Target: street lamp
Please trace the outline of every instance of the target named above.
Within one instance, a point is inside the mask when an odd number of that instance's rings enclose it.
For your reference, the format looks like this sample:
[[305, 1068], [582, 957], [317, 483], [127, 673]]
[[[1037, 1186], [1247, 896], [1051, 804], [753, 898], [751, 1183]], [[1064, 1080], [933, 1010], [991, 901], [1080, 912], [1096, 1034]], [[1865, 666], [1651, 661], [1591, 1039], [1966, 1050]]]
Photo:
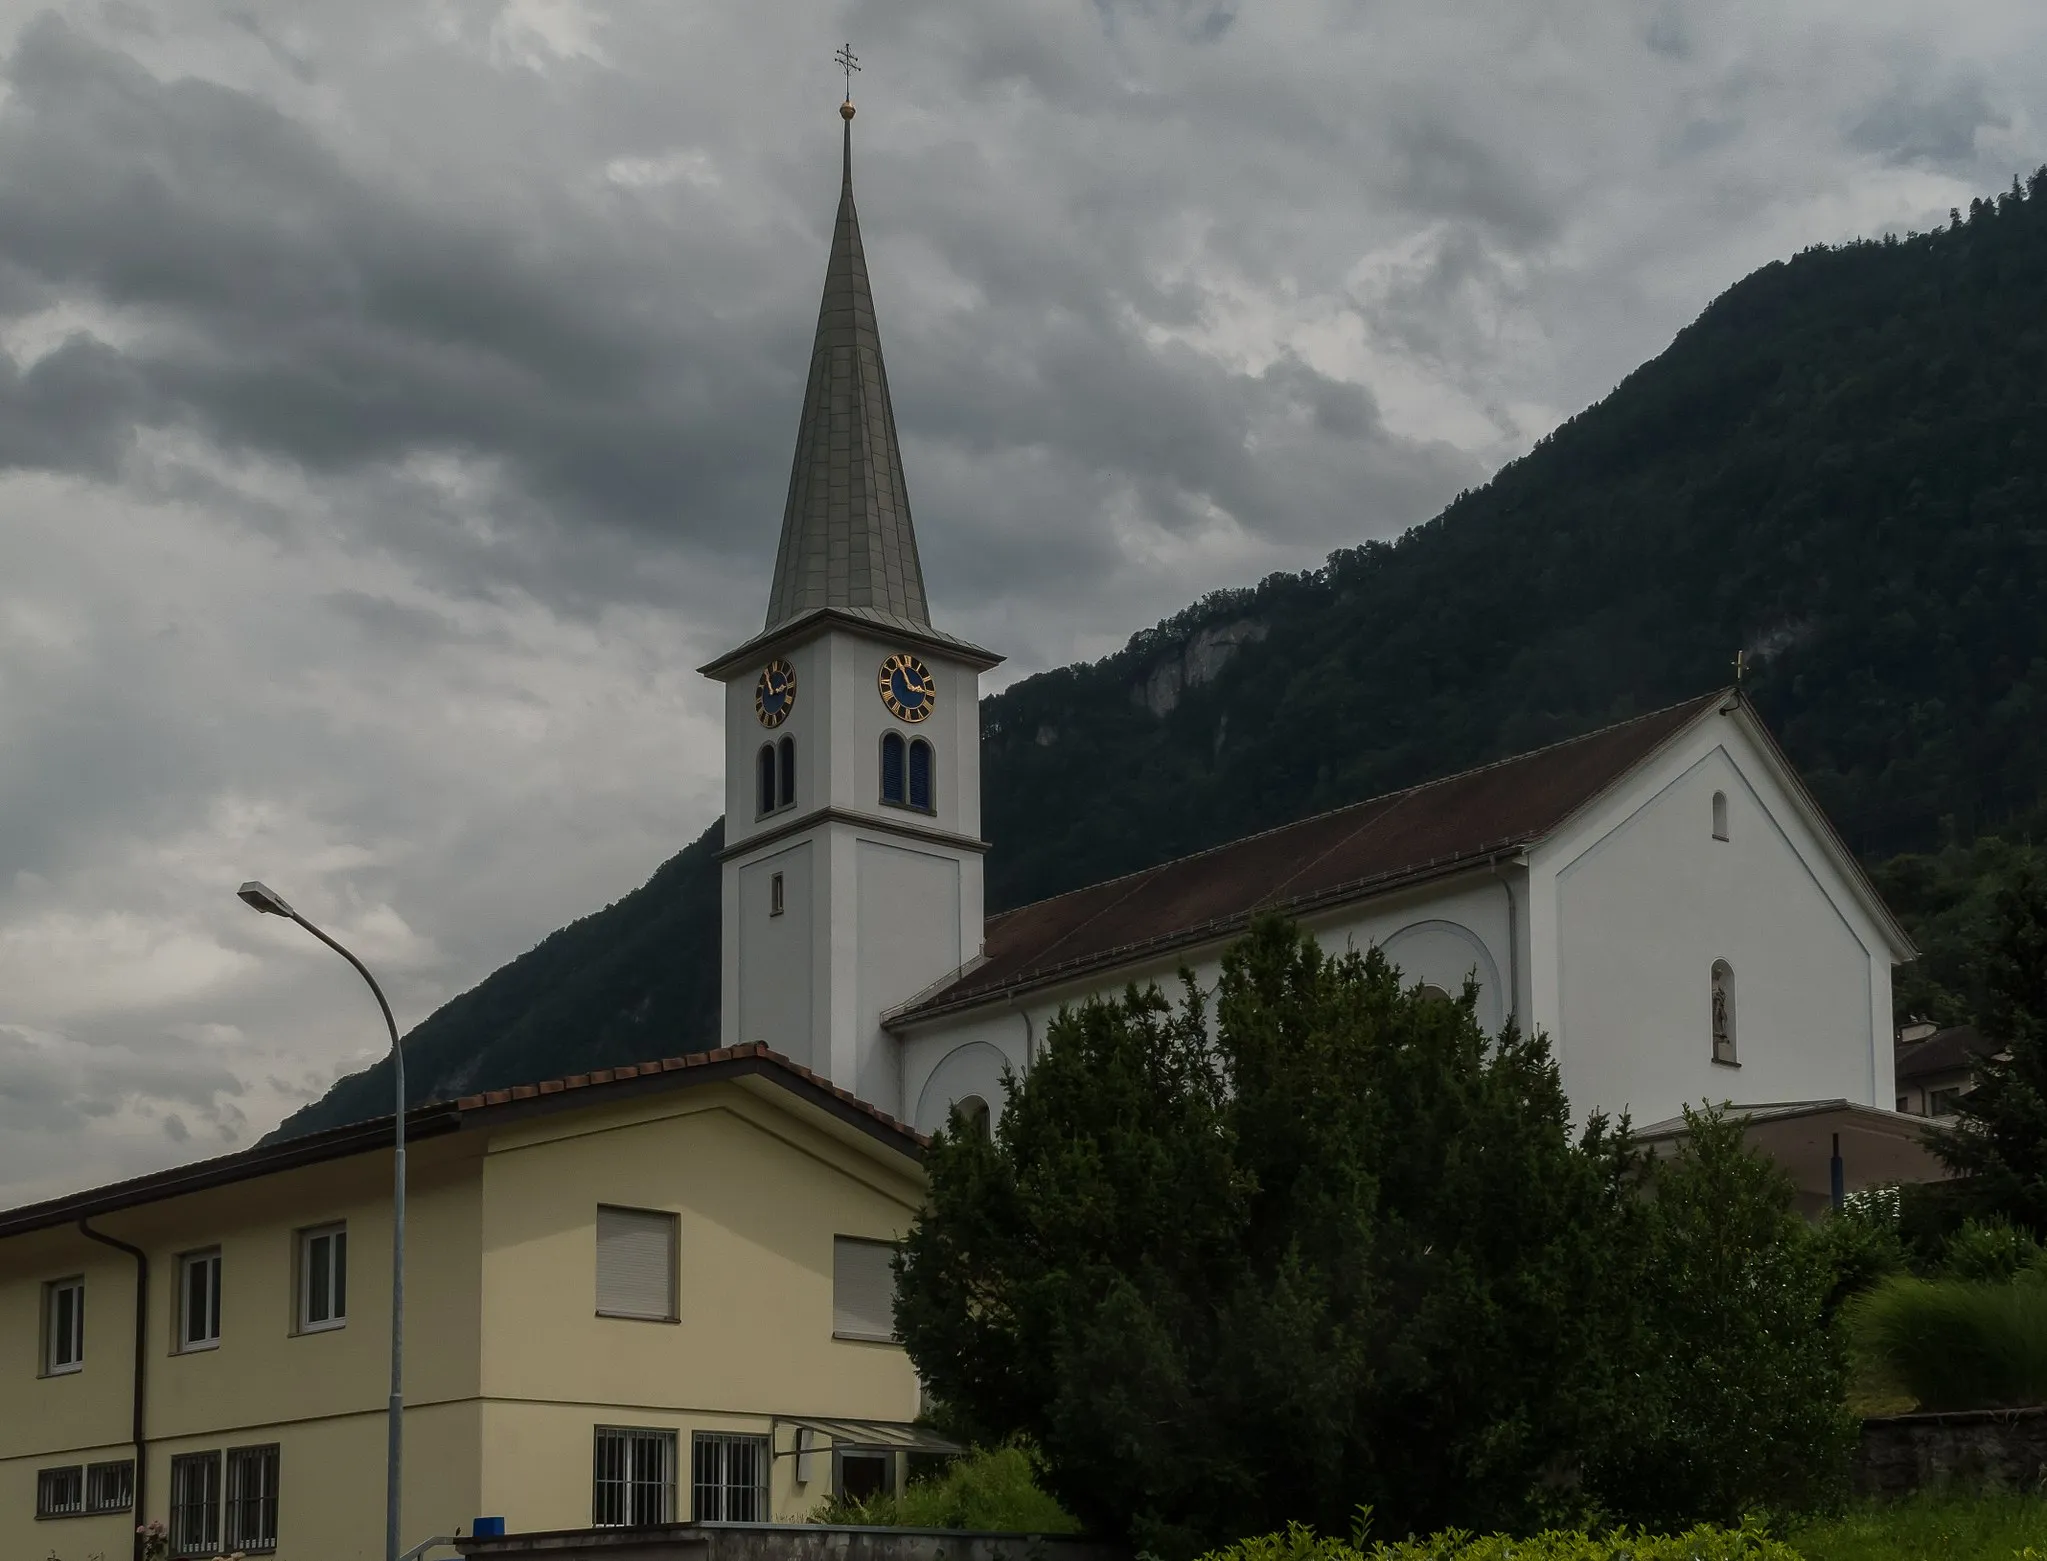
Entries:
[[395, 1074], [396, 1108], [394, 1115], [395, 1175], [393, 1202], [393, 1263], [390, 1382], [388, 1419], [386, 1561], [400, 1561], [400, 1534], [402, 1426], [402, 1357], [404, 1298], [404, 1243], [406, 1186], [405, 1153], [405, 1081], [402, 1049], [388, 1002], [370, 971], [352, 952], [292, 908], [281, 896], [257, 880], [241, 884], [237, 897], [259, 912], [290, 919], [341, 956], [363, 977], [375, 996], [389, 1032]]

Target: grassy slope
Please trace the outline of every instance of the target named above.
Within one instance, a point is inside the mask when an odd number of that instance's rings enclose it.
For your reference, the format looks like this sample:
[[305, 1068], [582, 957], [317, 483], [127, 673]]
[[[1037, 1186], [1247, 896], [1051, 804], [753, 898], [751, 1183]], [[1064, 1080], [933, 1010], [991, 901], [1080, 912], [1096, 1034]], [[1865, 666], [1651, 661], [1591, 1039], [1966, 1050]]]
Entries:
[[2047, 1548], [2047, 1498], [2037, 1493], [1932, 1493], [1895, 1503], [1860, 1503], [1842, 1515], [1794, 1525], [1787, 1538], [1807, 1561], [2009, 1561], [2027, 1546]]

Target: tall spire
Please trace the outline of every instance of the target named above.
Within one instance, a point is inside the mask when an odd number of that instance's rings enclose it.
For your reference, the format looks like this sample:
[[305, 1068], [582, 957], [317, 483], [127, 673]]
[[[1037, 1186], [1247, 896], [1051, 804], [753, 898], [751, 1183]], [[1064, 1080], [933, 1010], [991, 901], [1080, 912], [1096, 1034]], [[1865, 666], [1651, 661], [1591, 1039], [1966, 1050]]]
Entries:
[[928, 630], [928, 609], [852, 191], [850, 129], [855, 110], [849, 98], [840, 108], [845, 130], [842, 188], [800, 422], [765, 628], [770, 629], [813, 609], [834, 608]]

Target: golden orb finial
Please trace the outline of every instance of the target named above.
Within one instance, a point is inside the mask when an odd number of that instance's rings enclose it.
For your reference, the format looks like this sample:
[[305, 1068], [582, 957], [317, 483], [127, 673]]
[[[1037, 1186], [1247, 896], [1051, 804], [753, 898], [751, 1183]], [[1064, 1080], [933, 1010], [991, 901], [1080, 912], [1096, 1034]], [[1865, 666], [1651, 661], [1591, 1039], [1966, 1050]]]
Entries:
[[849, 98], [841, 104], [839, 111], [844, 121], [851, 121], [856, 112], [855, 106]]

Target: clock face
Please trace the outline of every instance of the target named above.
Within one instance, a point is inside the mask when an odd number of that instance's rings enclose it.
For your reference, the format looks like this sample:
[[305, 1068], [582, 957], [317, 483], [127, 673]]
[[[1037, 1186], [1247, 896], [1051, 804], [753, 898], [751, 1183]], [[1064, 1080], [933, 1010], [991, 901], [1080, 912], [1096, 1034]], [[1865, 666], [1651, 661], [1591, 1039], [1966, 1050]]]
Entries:
[[927, 666], [908, 652], [888, 656], [881, 664], [878, 679], [881, 700], [889, 711], [900, 720], [914, 724], [926, 720], [935, 708], [937, 692], [935, 681]]
[[757, 717], [763, 726], [774, 729], [784, 722], [793, 708], [797, 687], [796, 672], [786, 661], [777, 659], [770, 662], [761, 673], [757, 682], [755, 700]]

